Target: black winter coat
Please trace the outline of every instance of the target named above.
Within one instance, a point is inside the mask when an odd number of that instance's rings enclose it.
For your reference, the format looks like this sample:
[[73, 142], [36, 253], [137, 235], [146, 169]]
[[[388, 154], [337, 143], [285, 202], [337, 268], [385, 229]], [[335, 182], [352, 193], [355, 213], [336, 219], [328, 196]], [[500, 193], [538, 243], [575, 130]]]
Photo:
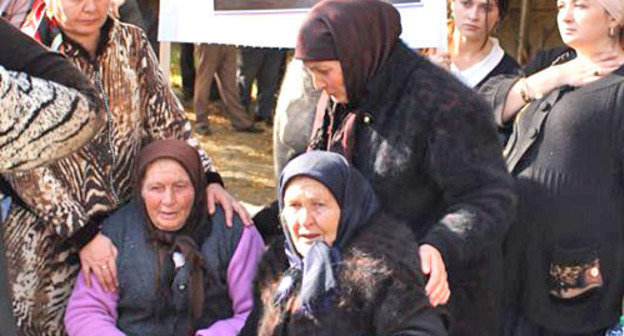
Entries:
[[408, 224], [412, 229], [419, 243], [433, 245], [441, 252], [447, 268], [451, 290], [451, 335], [496, 335], [502, 276], [501, 242], [514, 212], [515, 201], [512, 178], [506, 171], [490, 110], [477, 94], [459, 82], [451, 75], [410, 50], [403, 43], [398, 43], [391, 56], [369, 83], [358, 112], [353, 163], [371, 183], [380, 200], [385, 211]]
[[[560, 87], [547, 94], [543, 99], [534, 101], [517, 115], [512, 136], [506, 149], [508, 169], [515, 178], [519, 196], [518, 219], [511, 228], [505, 247], [506, 295], [508, 305], [537, 325], [562, 333], [589, 333], [609, 327], [616, 322], [621, 313], [621, 305], [624, 292], [624, 113], [624, 65], [611, 74], [579, 88]], [[508, 94], [517, 78], [501, 76], [487, 83], [483, 90], [498, 117]], [[589, 282], [582, 276], [586, 271], [601, 275], [603, 285], [573, 298], [561, 298], [555, 294], [559, 289], [583, 287]]]
[[300, 285], [295, 287], [283, 305], [273, 305], [273, 297], [287, 264], [283, 244], [276, 244], [267, 251], [259, 265], [255, 285], [255, 301], [254, 308], [241, 335], [280, 336], [312, 335], [317, 336], [357, 335], [446, 336], [447, 332], [443, 322], [444, 316], [441, 310], [430, 306], [424, 292], [424, 276], [415, 266], [419, 264], [419, 260], [412, 257], [417, 246], [409, 229], [397, 221], [383, 214], [375, 214], [365, 228], [355, 236], [342, 253], [343, 258], [338, 271], [338, 285], [335, 305], [320, 312], [315, 319], [296, 312]]

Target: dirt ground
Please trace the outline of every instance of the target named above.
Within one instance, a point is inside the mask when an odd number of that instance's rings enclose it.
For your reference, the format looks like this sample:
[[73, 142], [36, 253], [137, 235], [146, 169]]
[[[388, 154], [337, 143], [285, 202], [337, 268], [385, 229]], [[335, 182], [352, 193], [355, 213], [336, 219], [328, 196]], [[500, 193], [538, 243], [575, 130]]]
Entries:
[[[233, 130], [228, 120], [221, 112], [219, 103], [209, 106], [209, 122], [212, 134], [207, 136], [194, 135], [200, 140], [202, 147], [214, 161], [224, 181], [227, 190], [240, 201], [252, 215], [258, 211], [265, 205], [275, 200], [275, 179], [273, 169], [272, 136], [272, 129], [263, 123], [256, 123], [256, 126], [263, 128], [265, 133], [258, 134], [240, 133]], [[175, 93], [180, 94], [182, 80], [179, 66], [180, 52], [178, 44], [173, 44], [171, 50], [170, 83]], [[185, 102], [187, 117], [194, 123], [195, 115], [189, 102]], [[255, 97], [255, 88], [252, 92], [252, 97]]]
[[[275, 199], [275, 180], [273, 168], [272, 137], [272, 129], [263, 123], [256, 123], [256, 125], [264, 129], [264, 133], [254, 134], [235, 132], [232, 128], [227, 118], [219, 114], [213, 114], [208, 117], [212, 134], [208, 136], [194, 135], [200, 140], [202, 147], [213, 159], [224, 181], [227, 190], [234, 196], [239, 199], [252, 215], [262, 208], [265, 204], [269, 203]], [[187, 115], [190, 120], [195, 121], [195, 115], [192, 111], [187, 109]]]

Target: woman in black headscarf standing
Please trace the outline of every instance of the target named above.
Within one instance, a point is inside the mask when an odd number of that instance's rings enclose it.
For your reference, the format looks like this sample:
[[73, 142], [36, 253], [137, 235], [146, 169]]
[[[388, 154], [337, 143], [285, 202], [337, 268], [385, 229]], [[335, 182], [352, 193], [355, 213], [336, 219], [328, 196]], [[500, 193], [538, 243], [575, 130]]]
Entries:
[[411, 51], [399, 38], [401, 30], [399, 12], [392, 6], [379, 0], [325, 0], [312, 9], [299, 32], [295, 55], [313, 75], [316, 88], [324, 90], [332, 100], [327, 109], [317, 114], [310, 148], [340, 152], [354, 164], [372, 185], [384, 210], [408, 224], [415, 234], [423, 272], [428, 278], [425, 290], [433, 305], [445, 304], [450, 297], [451, 335], [496, 335], [501, 286], [501, 243], [514, 209], [515, 199], [512, 189], [512, 181], [504, 166], [493, 120], [487, 106], [470, 90], [447, 73]]
[[[312, 151], [294, 159], [286, 166], [279, 180], [279, 199], [283, 229], [286, 234], [285, 246], [274, 246], [266, 252], [258, 268], [256, 288], [256, 310], [241, 335], [281, 336], [292, 335], [375, 335], [441, 336], [447, 334], [441, 311], [431, 306], [424, 292], [424, 276], [414, 265], [414, 259], [404, 257], [413, 254], [417, 246], [410, 230], [404, 225], [381, 211], [373, 189], [363, 176], [339, 154], [322, 151]], [[289, 268], [283, 272], [281, 264], [285, 251]]]

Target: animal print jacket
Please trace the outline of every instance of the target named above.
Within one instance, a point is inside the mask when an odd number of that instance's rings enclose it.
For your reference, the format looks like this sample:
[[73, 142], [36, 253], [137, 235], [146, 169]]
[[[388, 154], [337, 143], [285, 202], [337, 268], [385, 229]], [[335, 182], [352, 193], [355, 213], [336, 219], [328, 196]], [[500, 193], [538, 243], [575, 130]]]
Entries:
[[[142, 145], [153, 139], [166, 138], [191, 138], [191, 128], [179, 103], [169, 88], [147, 39], [140, 29], [109, 18], [102, 28], [101, 39], [94, 59], [77, 43], [65, 36], [61, 50], [99, 89], [107, 117], [104, 127], [87, 145], [77, 152], [47, 166], [30, 171], [3, 175], [18, 198], [12, 203], [5, 225], [5, 239], [7, 250], [7, 260], [12, 286], [14, 311], [20, 335], [63, 335], [62, 318], [66, 302], [78, 270], [77, 249], [90, 240], [99, 230], [99, 224], [108, 213], [130, 198], [133, 186], [132, 175], [135, 159]], [[210, 161], [204, 152], [203, 163], [210, 182], [221, 182]]]
[[[102, 124], [101, 119], [97, 114], [98, 108], [96, 97], [84, 94], [77, 90], [66, 87], [53, 82], [35, 78], [21, 72], [8, 71], [0, 65], [0, 149], [0, 172], [32, 169], [54, 158], [66, 155], [77, 150], [90, 140]], [[67, 139], [72, 139], [68, 144]]]

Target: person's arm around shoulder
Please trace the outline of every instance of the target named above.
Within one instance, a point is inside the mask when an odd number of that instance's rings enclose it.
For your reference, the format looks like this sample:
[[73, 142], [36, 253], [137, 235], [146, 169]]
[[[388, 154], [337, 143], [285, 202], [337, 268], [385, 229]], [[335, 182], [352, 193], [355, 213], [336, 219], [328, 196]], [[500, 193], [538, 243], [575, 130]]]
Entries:
[[264, 243], [259, 233], [255, 227], [244, 227], [241, 236], [234, 253], [230, 261], [227, 272], [227, 283], [229, 296], [232, 302], [233, 315], [229, 318], [215, 322], [208, 328], [196, 332], [196, 336], [222, 336], [237, 335], [242, 328], [253, 306], [253, 293], [252, 284], [258, 263], [264, 251]]
[[[0, 172], [28, 171], [70, 154], [85, 145], [96, 133], [102, 125], [103, 120], [93, 96], [87, 96], [76, 90], [53, 82], [30, 76], [24, 73], [8, 71], [1, 65], [0, 66], [0, 127], [7, 132], [0, 138], [0, 145], [3, 149], [0, 153]], [[59, 125], [58, 117], [68, 119]]]
[[68, 336], [89, 336], [93, 335], [106, 336], [126, 336], [116, 327], [117, 313], [117, 304], [118, 296], [116, 292], [106, 292], [100, 286], [98, 281], [92, 279], [90, 288], [85, 283], [84, 273], [80, 272], [70, 298], [66, 309], [64, 321]]
[[[489, 110], [482, 100], [467, 88], [457, 85], [450, 85], [442, 91], [437, 99], [446, 100], [447, 104], [432, 112], [433, 120], [429, 132], [427, 144], [428, 148], [424, 163], [426, 173], [435, 183], [443, 198], [443, 203], [446, 207], [440, 218], [422, 238], [420, 244], [429, 245], [439, 252], [446, 269], [451, 269], [451, 274], [454, 265], [462, 265], [468, 261], [475, 261], [486, 252], [488, 247], [499, 247], [514, 213], [516, 197], [513, 188], [513, 180], [507, 171], [502, 156], [495, 127]], [[428, 261], [423, 257], [423, 263]], [[427, 271], [423, 266], [423, 273]]]
[[93, 104], [99, 105], [99, 100], [97, 92], [87, 77], [64, 56], [58, 53], [49, 50], [35, 40], [9, 24], [6, 21], [0, 20], [0, 40], [3, 44], [12, 48], [6, 48], [0, 52], [0, 64], [7, 70], [27, 73], [28, 75], [59, 84], [78, 91], [84, 94], [93, 100]]

